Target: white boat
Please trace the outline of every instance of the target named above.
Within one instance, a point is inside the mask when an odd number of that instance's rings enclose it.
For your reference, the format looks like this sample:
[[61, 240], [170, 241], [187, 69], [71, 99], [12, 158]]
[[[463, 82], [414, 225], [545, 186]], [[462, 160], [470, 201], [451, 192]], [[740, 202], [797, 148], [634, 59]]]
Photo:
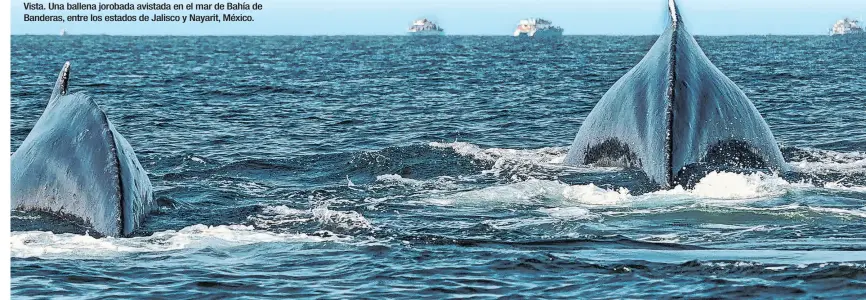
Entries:
[[562, 36], [564, 30], [561, 27], [553, 26], [551, 22], [547, 20], [539, 18], [530, 18], [528, 19], [520, 20], [516, 29], [513, 35], [516, 37], [557, 37]]
[[859, 24], [858, 20], [847, 18], [837, 21], [830, 30], [830, 34], [833, 35], [859, 34], [864, 34], [864, 29]]
[[425, 18], [423, 18], [414, 21], [408, 30], [408, 35], [419, 36], [435, 36], [444, 35], [444, 29], [443, 29], [433, 22]]
[[62, 30], [61, 28], [60, 35], [60, 36], [64, 36], [67, 35], [67, 32], [65, 28], [63, 28]]

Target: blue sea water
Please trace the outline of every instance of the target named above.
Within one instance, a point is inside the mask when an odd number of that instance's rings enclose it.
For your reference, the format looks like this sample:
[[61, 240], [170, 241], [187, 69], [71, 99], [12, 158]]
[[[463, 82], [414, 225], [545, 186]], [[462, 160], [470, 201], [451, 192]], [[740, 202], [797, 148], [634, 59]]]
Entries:
[[516, 40], [509, 37], [218, 37], [12, 36], [12, 150], [18, 147], [42, 112], [62, 63], [72, 61], [70, 91], [90, 94], [134, 148], [163, 205], [132, 238], [98, 237], [80, 224], [39, 213], [12, 211], [12, 297], [132, 298], [310, 297], [325, 298], [669, 298], [673, 297], [864, 298], [866, 290], [866, 39], [857, 37], [787, 36], [696, 37], [711, 60], [745, 91], [769, 124], [793, 170], [789, 173], [712, 173], [692, 187], [656, 191], [631, 170], [591, 167], [565, 167], [561, 163], [583, 119], [610, 86], [641, 59], [657, 37], [568, 36], [557, 40]]

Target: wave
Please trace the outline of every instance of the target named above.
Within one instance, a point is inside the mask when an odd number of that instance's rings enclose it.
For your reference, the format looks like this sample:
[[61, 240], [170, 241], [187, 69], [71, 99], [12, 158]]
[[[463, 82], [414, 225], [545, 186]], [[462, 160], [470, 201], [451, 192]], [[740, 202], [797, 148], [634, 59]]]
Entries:
[[866, 207], [862, 207], [859, 209], [846, 209], [830, 207], [814, 207], [810, 206], [809, 209], [815, 212], [837, 215], [846, 216], [857, 217], [866, 219]]
[[812, 174], [824, 174], [834, 172], [849, 173], [866, 173], [866, 153], [860, 152], [839, 152], [835, 151], [805, 148], [804, 149], [792, 148], [786, 148], [785, 152], [789, 165], [797, 172]]
[[[187, 153], [162, 160], [171, 165], [161, 179], [172, 181], [218, 176], [250, 179], [267, 182], [273, 181], [271, 177], [292, 178], [292, 182], [330, 185], [342, 181], [348, 176], [353, 183], [362, 185], [371, 183], [402, 180], [404, 184], [411, 185], [446, 178], [470, 179], [477, 176], [508, 182], [519, 182], [531, 179], [548, 180], [557, 180], [571, 176], [585, 183], [596, 183], [608, 178], [594, 178], [585, 174], [607, 174], [624, 173], [622, 168], [583, 166], [566, 166], [562, 163], [568, 151], [568, 147], [548, 147], [532, 149], [485, 148], [466, 142], [431, 142], [424, 145], [416, 145], [387, 147], [380, 150], [343, 153], [315, 154], [289, 158], [249, 159], [222, 163], [216, 159]], [[857, 175], [866, 172], [866, 153], [854, 152], [847, 153], [810, 149], [785, 148], [786, 157], [794, 170], [806, 174], [841, 173]], [[866, 185], [866, 177], [860, 182], [854, 179], [799, 176], [819, 183], [846, 180], [833, 187], [854, 187]], [[722, 191], [706, 191], [711, 186], [705, 186], [695, 192], [716, 194]], [[634, 192], [640, 188], [630, 186]], [[416, 180], [412, 184], [408, 180]], [[283, 174], [292, 176], [278, 176]]]
[[853, 192], [858, 193], [862, 193], [866, 194], [866, 186], [860, 186], [852, 185], [850, 186], [841, 184], [837, 182], [828, 182], [823, 185], [824, 188], [827, 189], [833, 190]]
[[[667, 285], [680, 286], [684, 283], [676, 282], [684, 277], [700, 279], [707, 274], [713, 275], [703, 281], [707, 283], [706, 288], [720, 295], [727, 295], [731, 293], [742, 293], [750, 288], [762, 287], [762, 289], [777, 291], [785, 288], [783, 282], [791, 282], [803, 288], [809, 288], [803, 282], [812, 282], [818, 289], [825, 288], [826, 280], [835, 279], [844, 282], [866, 275], [866, 265], [856, 261], [843, 261], [828, 258], [833, 252], [816, 253], [816, 255], [805, 255], [801, 252], [779, 251], [780, 256], [790, 254], [807, 258], [803, 263], [791, 258], [782, 262], [766, 258], [766, 253], [750, 252], [738, 257], [744, 260], [711, 260], [715, 256], [730, 256], [729, 251], [722, 251], [717, 255], [712, 254], [717, 250], [643, 250], [641, 251], [614, 251], [608, 255], [626, 253], [621, 261], [575, 259], [574, 255], [545, 254], [525, 254], [512, 259], [500, 259], [491, 261], [486, 267], [502, 272], [517, 270], [535, 272], [556, 273], [561, 270], [573, 270], [579, 273], [604, 273], [611, 274], [636, 273], [628, 276], [639, 276], [651, 278], [680, 274]], [[700, 257], [700, 259], [690, 260], [675, 259], [677, 251], [684, 251], [689, 258]], [[727, 293], [719, 291], [719, 283], [729, 283], [731, 290]], [[770, 288], [763, 284], [761, 277], [778, 282]], [[751, 281], [755, 286], [733, 284]], [[640, 258], [640, 254], [647, 254], [650, 260]], [[743, 275], [747, 276], [747, 280], [736, 278]]]
[[744, 264], [779, 264], [801, 266], [810, 264], [831, 263], [846, 263], [866, 261], [866, 251], [843, 251], [813, 250], [809, 251], [795, 250], [759, 250], [739, 249], [735, 250], [719, 249], [678, 250], [630, 249], [605, 249], [603, 250], [585, 250], [565, 257], [595, 261], [621, 261], [626, 260], [665, 263], [669, 264], [696, 263], [704, 266], [723, 267], [731, 266], [729, 262]]
[[492, 162], [496, 162], [502, 159], [521, 160], [530, 161], [545, 164], [559, 164], [563, 161], [568, 150], [566, 147], [549, 147], [537, 149], [521, 150], [516, 149], [494, 148], [483, 149], [479, 146], [465, 142], [454, 142], [450, 143], [434, 142], [430, 142], [428, 145], [435, 148], [448, 148], [453, 150], [458, 154], [465, 156], [470, 156], [478, 160], [484, 160]]
[[[866, 218], [866, 208], [854, 201], [846, 204], [792, 201], [788, 194], [821, 193], [822, 187], [806, 182], [790, 182], [774, 174], [757, 173], [747, 174], [724, 172], [711, 172], [690, 189], [679, 186], [672, 189], [636, 194], [625, 188], [608, 186], [602, 187], [591, 184], [570, 185], [560, 181], [531, 179], [526, 181], [493, 186], [472, 190], [434, 193], [424, 198], [424, 202], [439, 206], [507, 208], [521, 206], [542, 206], [538, 211], [553, 219], [570, 220], [603, 221], [605, 217], [622, 217], [632, 215], [652, 215], [691, 211], [703, 211], [721, 213], [749, 212], [753, 213], [810, 216], [826, 215], [845, 219], [856, 218]], [[845, 187], [846, 191], [860, 189]]]
[[282, 205], [276, 206], [267, 206], [262, 209], [261, 213], [247, 218], [255, 227], [269, 230], [313, 222], [324, 228], [345, 231], [350, 230], [369, 229], [373, 228], [372, 223], [362, 215], [355, 211], [339, 211], [329, 209], [328, 203], [326, 203], [307, 210], [297, 209]]
[[236, 85], [232, 86], [227, 86], [201, 91], [200, 94], [207, 96], [247, 96], [253, 94], [293, 94], [298, 95], [307, 94], [307, 95], [316, 93], [313, 91], [288, 87], [275, 86], [269, 85]]
[[[781, 193], [776, 187], [790, 185], [807, 186], [811, 184], [829, 189], [862, 192], [866, 189], [866, 153], [858, 152], [840, 152], [803, 148], [783, 148], [788, 163], [796, 173], [792, 174], [776, 174], [768, 175], [759, 171], [750, 176], [740, 176], [730, 172], [712, 172], [701, 179], [702, 185], [693, 187], [689, 190], [695, 195], [721, 199], [760, 197], [766, 193]], [[585, 174], [626, 173], [622, 168], [586, 166], [575, 167], [561, 165], [568, 151], [568, 147], [551, 147], [531, 149], [483, 148], [474, 144], [463, 142], [444, 143], [430, 142], [429, 147], [452, 150], [458, 155], [489, 163], [489, 168], [481, 172], [485, 175], [490, 175], [511, 182], [519, 182], [531, 179], [560, 180], [576, 173], [575, 180], [589, 183], [606, 182], [608, 178], [589, 177]], [[650, 192], [638, 176], [623, 176], [626, 181], [638, 181], [629, 187], [633, 192], [640, 191]], [[683, 193], [680, 187], [674, 187], [674, 194]]]
[[[499, 175], [507, 172], [518, 173], [525, 170], [528, 175], [539, 170], [552, 171], [566, 169], [579, 172], [620, 172], [622, 168], [585, 166], [577, 167], [563, 166], [562, 163], [568, 151], [568, 147], [550, 147], [531, 149], [483, 148], [474, 144], [463, 142], [444, 143], [431, 141], [428, 145], [434, 148], [452, 149], [458, 155], [469, 157], [475, 160], [491, 162], [493, 167], [485, 172]], [[797, 172], [808, 174], [819, 174], [833, 172], [842, 172], [851, 174], [866, 173], [866, 153], [860, 152], [843, 152], [806, 148], [799, 148], [788, 147], [782, 149], [788, 164]]]
[[342, 241], [348, 238], [334, 235], [317, 236], [300, 233], [277, 233], [256, 229], [252, 226], [232, 225], [206, 226], [201, 224], [186, 227], [177, 231], [171, 230], [155, 233], [147, 237], [115, 238], [111, 237], [97, 238], [86, 234], [82, 235], [69, 233], [57, 234], [51, 232], [37, 231], [12, 232], [10, 239], [12, 258], [71, 259], [106, 259], [128, 254], [212, 248], [226, 248], [259, 243], [314, 243], [330, 241]]
[[792, 190], [813, 188], [813, 185], [802, 183], [790, 183], [779, 177], [762, 173], [745, 174], [722, 172], [711, 172], [697, 183], [692, 189], [684, 189], [681, 185], [672, 189], [634, 195], [626, 188], [602, 188], [592, 183], [588, 184], [569, 185], [560, 181], [531, 179], [524, 181], [462, 192], [429, 199], [430, 202], [441, 205], [456, 205], [468, 203], [492, 203], [529, 204], [550, 202], [551, 200], [565, 203], [604, 206], [612, 206], [657, 200], [671, 199], [676, 200], [681, 198], [717, 200], [734, 200], [763, 199], [781, 196]]
[[[92, 235], [82, 230], [77, 233], [55, 233], [47, 231], [13, 231], [10, 239], [13, 258], [72, 259], [103, 259], [133, 254], [185, 250], [199, 250], [209, 248], [227, 248], [252, 244], [271, 243], [285, 243], [344, 242], [354, 239], [353, 235], [360, 231], [367, 232], [374, 229], [372, 223], [358, 212], [349, 210], [344, 211], [329, 209], [329, 202], [324, 202], [310, 209], [297, 209], [282, 205], [263, 207], [246, 218], [246, 224], [220, 225], [212, 226], [199, 224], [185, 227], [179, 230], [169, 230], [154, 232], [149, 235], [126, 238], [105, 237]], [[39, 221], [40, 215], [19, 215], [19, 219]]]
[[563, 202], [569, 202], [593, 205], [615, 205], [630, 197], [628, 190], [623, 188], [616, 191], [600, 188], [593, 184], [583, 185], [569, 185], [558, 181], [532, 179], [504, 185], [493, 186], [475, 190], [465, 191], [447, 195], [436, 196], [426, 200], [437, 205], [460, 205], [473, 204], [478, 205], [501, 204], [507, 205], [520, 204], [541, 204], [553, 200]]
[[594, 214], [589, 210], [585, 208], [579, 207], [555, 207], [553, 208], [543, 208], [538, 210], [538, 211], [546, 214], [553, 218], [557, 219], [566, 220], [592, 220], [600, 218], [599, 214]]
[[719, 172], [713, 171], [698, 181], [692, 189], [686, 190], [681, 186], [677, 186], [673, 189], [654, 192], [647, 194], [647, 196], [686, 196], [707, 199], [734, 200], [754, 199], [769, 198], [781, 196], [790, 191], [798, 189], [807, 189], [813, 187], [810, 183], [793, 183], [789, 182], [775, 174], [767, 174], [760, 172], [748, 174], [725, 172]]
[[348, 175], [351, 182], [359, 184], [367, 184], [377, 180], [377, 176], [393, 174], [406, 178], [421, 180], [445, 176], [454, 177], [478, 173], [490, 163], [477, 161], [452, 153], [444, 153], [439, 149], [424, 145], [405, 146], [389, 147], [379, 150], [342, 153], [314, 154], [291, 157], [282, 157], [251, 159], [244, 159], [221, 163], [217, 159], [187, 154], [162, 160], [169, 164], [169, 172], [161, 175], [159, 179], [170, 181], [182, 181], [191, 179], [213, 177], [227, 177], [263, 181], [296, 183], [306, 186], [320, 186], [333, 185], [344, 180]]
[[524, 180], [532, 178], [548, 178], [560, 171], [581, 172], [613, 172], [622, 168], [591, 167], [587, 166], [581, 167], [564, 166], [562, 163], [568, 151], [568, 147], [547, 147], [534, 149], [483, 148], [474, 144], [463, 142], [442, 143], [438, 142], [430, 142], [429, 146], [434, 148], [449, 149], [462, 156], [469, 157], [475, 160], [487, 162], [492, 165], [482, 173], [504, 178], [514, 181]]
[[376, 177], [376, 182], [388, 186], [403, 186], [421, 188], [428, 191], [435, 190], [452, 190], [460, 188], [459, 182], [464, 181], [470, 181], [472, 180], [464, 177], [441, 176], [430, 180], [420, 180], [402, 177], [401, 175], [395, 174], [386, 174], [384, 175], [380, 175]]

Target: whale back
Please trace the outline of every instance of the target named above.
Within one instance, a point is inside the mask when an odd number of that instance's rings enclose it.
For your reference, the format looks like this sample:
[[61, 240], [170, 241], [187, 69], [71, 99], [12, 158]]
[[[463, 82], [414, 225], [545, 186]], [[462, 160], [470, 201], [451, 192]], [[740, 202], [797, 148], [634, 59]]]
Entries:
[[[687, 31], [675, 3], [670, 0], [671, 23], [640, 62], [616, 82], [605, 94], [583, 122], [565, 159], [564, 164], [610, 166], [641, 169], [653, 181], [663, 187], [675, 185], [686, 168], [694, 164], [730, 164], [740, 167], [763, 167], [783, 171], [785, 164], [777, 143], [768, 126], [746, 95], [708, 59], [696, 41]], [[739, 160], [750, 164], [736, 164]]]
[[140, 225], [146, 214], [154, 209], [151, 184], [128, 142], [117, 132], [104, 113], [93, 100], [82, 94], [67, 95], [68, 63], [62, 72], [45, 110], [21, 145], [11, 157], [11, 192], [13, 209], [46, 211], [62, 215], [80, 218], [101, 234], [113, 236], [130, 234]]

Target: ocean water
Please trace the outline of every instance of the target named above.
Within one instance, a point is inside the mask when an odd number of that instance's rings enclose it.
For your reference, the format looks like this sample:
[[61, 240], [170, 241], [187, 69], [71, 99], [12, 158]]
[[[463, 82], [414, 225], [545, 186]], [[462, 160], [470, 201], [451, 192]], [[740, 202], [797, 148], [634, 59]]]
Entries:
[[132, 238], [100, 237], [79, 224], [44, 214], [13, 211], [11, 236], [12, 296], [208, 298], [249, 296], [343, 298], [554, 298], [791, 297], [863, 298], [866, 292], [866, 38], [809, 36], [696, 37], [711, 60], [749, 95], [774, 133], [793, 172], [711, 173], [692, 187], [656, 191], [631, 170], [591, 167], [565, 167], [561, 163], [583, 119], [612, 84], [641, 59], [657, 37], [568, 36], [556, 41], [515, 40], [509, 37], [214, 37], [12, 36], [12, 150], [18, 147], [42, 112], [62, 63], [72, 61], [71, 92], [83, 92], [95, 99], [134, 148], [163, 205]]

